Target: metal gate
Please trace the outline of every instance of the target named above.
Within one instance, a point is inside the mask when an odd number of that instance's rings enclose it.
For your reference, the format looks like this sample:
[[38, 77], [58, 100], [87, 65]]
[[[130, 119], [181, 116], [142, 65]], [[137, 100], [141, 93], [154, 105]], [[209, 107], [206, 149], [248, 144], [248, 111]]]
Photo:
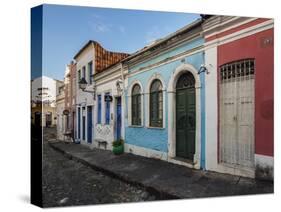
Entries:
[[242, 60], [223, 65], [220, 68], [220, 119], [219, 117], [220, 125], [220, 162], [230, 164], [248, 167], [253, 167], [254, 161], [254, 86], [255, 69], [254, 60], [250, 59]]

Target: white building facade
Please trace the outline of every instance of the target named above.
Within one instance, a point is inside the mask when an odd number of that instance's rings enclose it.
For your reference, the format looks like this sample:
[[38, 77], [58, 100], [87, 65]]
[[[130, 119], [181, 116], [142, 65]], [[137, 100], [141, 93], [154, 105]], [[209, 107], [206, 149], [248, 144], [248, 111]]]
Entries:
[[[118, 133], [114, 130], [116, 126], [115, 121], [116, 117], [115, 112], [117, 110], [115, 105], [119, 105], [119, 111], [121, 111], [121, 98], [120, 98], [116, 88], [116, 81], [121, 78], [121, 65], [115, 65], [124, 58], [128, 54], [111, 52], [104, 49], [95, 41], [89, 41], [74, 57], [76, 64], [76, 133], [75, 137], [77, 142], [90, 147], [100, 146], [100, 143], [103, 143], [103, 148], [111, 149], [112, 145], [111, 144], [116, 138], [120, 138], [125, 133], [121, 129], [122, 123], [117, 124], [120, 128]], [[82, 80], [87, 84], [84, 90], [80, 89], [79, 85]], [[121, 116], [120, 115], [118, 121], [122, 121]]]
[[65, 138], [64, 134], [65, 134], [67, 128], [66, 123], [66, 118], [64, 114], [65, 106], [65, 98], [64, 85], [60, 86], [58, 89], [58, 91], [56, 105], [56, 118], [57, 126], [56, 124], [57, 130], [57, 139], [60, 140], [64, 140]]
[[57, 90], [59, 86], [63, 84], [63, 82], [58, 80], [53, 79], [45, 76], [43, 76], [32, 80], [31, 84], [32, 118], [32, 123], [37, 124], [35, 125], [40, 124], [40, 126], [45, 127], [51, 127], [56, 125], [56, 102]]
[[93, 68], [94, 58], [95, 57], [94, 46], [90, 44], [83, 49], [80, 53], [75, 56], [77, 73], [76, 74], [76, 123], [77, 129], [76, 140], [81, 143], [87, 145], [91, 145], [93, 140], [93, 132], [94, 130], [92, 122], [93, 118], [94, 99], [94, 95], [95, 94], [83, 91], [79, 87], [79, 82], [83, 77], [88, 83], [86, 90], [93, 90], [92, 76], [94, 72]]
[[94, 129], [95, 141], [98, 141], [93, 143], [93, 146], [99, 148], [99, 142], [104, 140], [107, 144], [107, 149], [112, 149], [112, 141], [120, 139], [124, 139], [124, 110], [122, 106], [124, 105], [123, 91], [122, 68], [121, 62], [112, 67], [100, 73], [96, 74], [94, 78], [96, 85], [96, 103], [94, 109], [94, 121], [95, 125]]

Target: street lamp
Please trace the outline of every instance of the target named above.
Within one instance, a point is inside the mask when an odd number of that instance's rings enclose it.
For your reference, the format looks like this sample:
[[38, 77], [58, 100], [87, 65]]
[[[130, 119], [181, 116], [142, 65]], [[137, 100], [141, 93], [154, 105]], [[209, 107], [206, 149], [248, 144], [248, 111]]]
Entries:
[[121, 94], [123, 90], [122, 85], [123, 85], [123, 81], [120, 79], [119, 78], [116, 82], [116, 85], [117, 91], [120, 95]]
[[94, 100], [95, 100], [96, 92], [96, 87], [93, 81], [92, 85], [93, 83], [92, 88], [92, 90], [86, 90], [87, 84], [88, 84], [85, 78], [83, 76], [79, 82], [79, 87], [83, 92], [92, 93], [93, 95]]
[[79, 82], [79, 87], [83, 92], [85, 90], [87, 86], [87, 82], [85, 78], [83, 77]]
[[198, 75], [199, 75], [204, 72], [207, 74], [209, 74], [210, 73], [206, 67], [206, 66], [202, 64], [199, 69], [198, 71]]

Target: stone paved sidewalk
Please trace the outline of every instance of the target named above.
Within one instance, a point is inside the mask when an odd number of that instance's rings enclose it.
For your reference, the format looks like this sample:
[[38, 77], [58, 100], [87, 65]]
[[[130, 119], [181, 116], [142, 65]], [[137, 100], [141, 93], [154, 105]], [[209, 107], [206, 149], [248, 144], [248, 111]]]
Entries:
[[186, 198], [209, 197], [222, 196], [241, 195], [256, 194], [273, 193], [273, 182], [259, 181], [248, 178], [217, 173], [208, 171], [196, 170], [155, 159], [147, 158], [127, 153], [117, 156], [110, 151], [95, 149], [92, 150], [82, 145], [71, 143], [66, 144], [62, 142], [55, 142], [48, 145], [61, 152], [66, 156], [89, 166], [99, 171], [102, 171], [106, 174], [132, 184], [144, 187], [146, 190], [159, 196], [160, 199], [165, 199], [169, 198], [173, 199]]

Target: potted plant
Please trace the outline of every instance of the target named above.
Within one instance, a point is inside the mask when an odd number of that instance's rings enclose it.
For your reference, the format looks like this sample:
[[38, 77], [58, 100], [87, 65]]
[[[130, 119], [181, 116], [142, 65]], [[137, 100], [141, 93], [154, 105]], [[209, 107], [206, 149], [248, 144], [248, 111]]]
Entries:
[[119, 155], [123, 153], [124, 151], [124, 141], [123, 139], [119, 139], [114, 141], [113, 142], [112, 144], [113, 148], [113, 152], [115, 155]]

